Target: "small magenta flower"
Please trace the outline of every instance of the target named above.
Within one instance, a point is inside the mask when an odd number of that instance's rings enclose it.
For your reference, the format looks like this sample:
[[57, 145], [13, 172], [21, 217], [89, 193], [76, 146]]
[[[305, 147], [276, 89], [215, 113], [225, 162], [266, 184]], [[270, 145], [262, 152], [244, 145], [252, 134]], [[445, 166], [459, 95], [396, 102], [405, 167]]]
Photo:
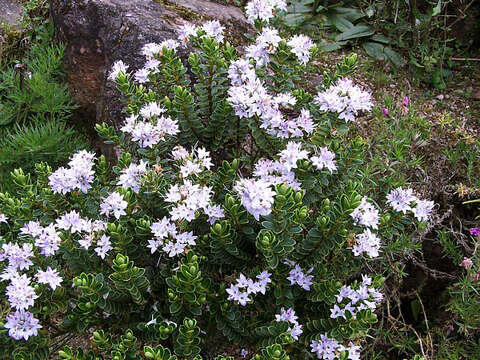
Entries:
[[480, 237], [480, 228], [472, 228], [470, 229], [470, 233], [473, 237], [474, 236]]
[[382, 114], [386, 116], [387, 117], [389, 117], [389, 112], [387, 108], [383, 108], [382, 110]]
[[461, 266], [465, 268], [466, 269], [470, 269], [473, 265], [473, 261], [469, 258], [464, 257], [463, 261], [458, 265]]
[[402, 102], [402, 113], [404, 114], [408, 112], [409, 98], [406, 96], [405, 96]]

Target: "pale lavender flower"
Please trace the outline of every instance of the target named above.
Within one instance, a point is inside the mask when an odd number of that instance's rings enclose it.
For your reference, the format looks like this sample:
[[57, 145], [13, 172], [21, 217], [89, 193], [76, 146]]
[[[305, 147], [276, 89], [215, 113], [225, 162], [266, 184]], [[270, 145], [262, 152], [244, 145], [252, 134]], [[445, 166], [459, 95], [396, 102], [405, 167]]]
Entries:
[[372, 228], [373, 229], [378, 229], [379, 219], [379, 211], [374, 206], [374, 205], [368, 202], [366, 197], [363, 197], [360, 205], [356, 208], [354, 210], [350, 215], [353, 218], [355, 226], [359, 224], [363, 226]]
[[222, 42], [224, 38], [223, 32], [224, 32], [225, 27], [221, 25], [221, 23], [217, 20], [211, 20], [213, 21], [208, 21], [202, 25], [201, 30], [205, 31], [206, 35], [213, 38], [218, 42]]
[[39, 320], [34, 317], [32, 313], [22, 310], [18, 310], [14, 313], [10, 313], [7, 317], [7, 321], [3, 328], [9, 329], [8, 335], [16, 340], [22, 339], [27, 340], [33, 336], [37, 336], [38, 330], [43, 327], [39, 324]]
[[205, 213], [209, 218], [208, 217], [208, 221], [212, 226], [218, 218], [219, 219], [220, 219], [224, 217], [224, 211], [221, 206], [217, 205], [209, 205], [203, 209]]
[[275, 318], [277, 322], [284, 321], [289, 322], [293, 324], [297, 324], [298, 322], [298, 317], [297, 317], [293, 308], [290, 308], [286, 310], [283, 306], [280, 310], [280, 314], [275, 314]]
[[280, 157], [279, 161], [285, 166], [288, 171], [297, 167], [297, 160], [307, 159], [309, 152], [302, 149], [301, 143], [293, 142], [295, 141], [291, 141], [286, 144], [286, 149], [280, 152]]
[[108, 252], [114, 248], [111, 245], [110, 237], [104, 234], [101, 237], [97, 242], [96, 244], [97, 246], [94, 250], [100, 258], [104, 259]]
[[94, 179], [94, 173], [93, 168], [95, 157], [96, 156], [92, 153], [83, 150], [74, 154], [68, 164], [69, 168], [62, 167], [58, 169], [49, 176], [49, 184], [53, 192], [65, 194], [73, 190], [77, 189], [85, 193], [91, 188], [91, 183]]
[[117, 79], [117, 78], [121, 73], [126, 74], [129, 66], [123, 63], [123, 61], [119, 60], [113, 64], [113, 65], [108, 77], [109, 80], [114, 81]]
[[411, 203], [418, 200], [416, 196], [413, 194], [413, 190], [411, 188], [403, 189], [399, 187], [391, 191], [387, 196], [387, 202], [395, 211], [402, 212], [406, 214], [407, 211], [412, 210]]
[[33, 237], [37, 236], [42, 232], [43, 228], [38, 221], [29, 221], [28, 223], [24, 224], [24, 226], [20, 229], [20, 233], [22, 234], [29, 235]]
[[8, 217], [1, 213], [0, 214], [0, 223], [7, 223]]
[[56, 227], [63, 230], [69, 231], [73, 234], [79, 232], [84, 231], [87, 224], [84, 219], [82, 219], [80, 215], [77, 211], [74, 210], [66, 213], [56, 220]]
[[314, 100], [316, 104], [320, 105], [320, 110], [325, 111], [335, 112], [339, 113], [339, 118], [347, 121], [354, 121], [359, 111], [369, 111], [373, 106], [372, 98], [370, 94], [354, 84], [350, 79], [344, 78], [339, 80], [332, 86], [326, 90], [317, 94]]
[[256, 74], [253, 66], [248, 59], [241, 58], [231, 62], [228, 72], [228, 76], [231, 81], [232, 85], [236, 86], [240, 86], [244, 84], [248, 81], [256, 79]]
[[37, 282], [43, 284], [48, 284], [53, 290], [57, 289], [55, 288], [61, 285], [62, 279], [59, 275], [57, 270], [53, 269], [50, 268], [52, 267], [47, 267], [46, 271], [38, 270], [35, 276], [37, 278]]
[[140, 182], [142, 177], [147, 171], [146, 167], [147, 163], [143, 159], [137, 164], [132, 163], [126, 168], [121, 170], [121, 174], [117, 183], [117, 185], [120, 185], [125, 188], [130, 188], [136, 193], [138, 193], [140, 188]]
[[181, 44], [177, 41], [173, 39], [166, 39], [168, 40], [164, 40], [161, 44], [160, 42], [160, 46], [163, 50], [164, 47], [170, 50], [172, 50], [176, 51], [176, 50], [180, 45]]
[[285, 165], [279, 161], [275, 161], [266, 159], [260, 159], [255, 166], [254, 176], [259, 178], [272, 185], [282, 184], [283, 183], [297, 191], [300, 190], [300, 184], [295, 178], [295, 172], [289, 171]]
[[153, 58], [154, 56], [162, 51], [162, 47], [160, 44], [156, 43], [147, 43], [142, 47], [141, 54], [145, 56], [148, 59]]
[[6, 294], [10, 306], [18, 310], [24, 310], [34, 305], [34, 300], [39, 297], [35, 292], [33, 287], [30, 284], [30, 278], [28, 278], [26, 274], [24, 274], [17, 277], [12, 278], [10, 284], [6, 288], [5, 296]]
[[311, 344], [311, 351], [316, 354], [318, 359], [327, 360], [334, 360], [339, 352], [339, 349], [344, 348], [338, 342], [337, 340], [328, 337], [326, 333], [321, 335], [319, 340], [313, 340]]
[[264, 27], [261, 34], [259, 34], [256, 40], [256, 43], [264, 48], [265, 48], [268, 53], [272, 53], [277, 49], [278, 45], [282, 40], [282, 38], [280, 37], [277, 29], [268, 27]]
[[368, 228], [363, 233], [357, 234], [356, 239], [356, 243], [353, 247], [352, 250], [355, 256], [359, 256], [365, 253], [371, 258], [378, 257], [379, 255], [380, 244], [380, 240], [378, 236], [370, 231]]
[[418, 199], [414, 202], [416, 202], [416, 206], [413, 208], [411, 210], [416, 218], [420, 221], [428, 221], [429, 217], [430, 217], [433, 210], [434, 205], [434, 201], [422, 200]]
[[42, 232], [35, 239], [35, 245], [40, 249], [40, 253], [48, 257], [54, 255], [59, 248], [62, 241], [56, 230], [55, 226], [53, 223], [42, 229]]
[[252, 24], [254, 24], [255, 20], [259, 20], [268, 23], [275, 15], [276, 10], [287, 10], [287, 5], [285, 0], [252, 0], [247, 3], [245, 11], [248, 21]]
[[114, 216], [118, 220], [122, 215], [126, 215], [125, 209], [128, 207], [128, 203], [124, 199], [122, 195], [117, 192], [113, 192], [106, 198], [103, 201], [100, 205], [100, 214], [104, 215], [109, 217], [112, 212]]
[[260, 216], [260, 215], [265, 216], [270, 214], [272, 205], [273, 205], [275, 192], [271, 188], [270, 184], [263, 180], [247, 179], [240, 179], [236, 184], [234, 188], [238, 193], [241, 199], [241, 203], [250, 214], [258, 221]]
[[313, 42], [308, 36], [304, 35], [295, 35], [286, 43], [292, 48], [291, 52], [296, 55], [298, 59], [301, 63], [305, 65], [308, 63], [310, 56], [310, 51], [313, 46]]
[[150, 102], [146, 104], [141, 107], [140, 111], [140, 115], [145, 119], [147, 119], [158, 116], [166, 112], [166, 109], [162, 107], [156, 102]]
[[169, 218], [165, 217], [164, 216], [161, 220], [154, 223], [150, 226], [150, 229], [156, 238], [160, 240], [166, 238], [170, 235], [171, 236], [176, 236], [177, 232], [176, 226]]
[[172, 156], [174, 160], [185, 160], [190, 154], [185, 148], [180, 145], [176, 145], [172, 150]]
[[187, 43], [188, 43], [190, 36], [196, 36], [198, 29], [197, 25], [189, 24], [188, 23], [183, 25], [181, 29], [179, 31], [179, 38], [185, 46], [186, 44]]
[[296, 264], [294, 268], [289, 272], [289, 277], [288, 275], [287, 280], [289, 280], [291, 285], [293, 285], [297, 284], [305, 290], [309, 291], [312, 284], [313, 275], [307, 275], [310, 274], [313, 270], [314, 269], [309, 269], [305, 274], [298, 264]]
[[312, 163], [318, 170], [322, 170], [324, 167], [328, 169], [331, 173], [335, 170], [337, 170], [336, 161], [333, 159], [335, 159], [335, 155], [333, 152], [329, 151], [327, 147], [321, 147], [320, 152], [318, 156], [316, 155], [309, 158], [312, 162]]
[[149, 80], [149, 78], [148, 78], [151, 72], [150, 69], [144, 68], [137, 70], [134, 75], [135, 79], [139, 84], [143, 84], [148, 82]]
[[10, 243], [2, 244], [2, 250], [0, 253], [0, 261], [7, 259], [9, 263], [8, 267], [17, 270], [28, 270], [33, 263], [30, 258], [34, 257], [33, 248], [32, 244], [24, 243], [21, 248], [17, 243]]

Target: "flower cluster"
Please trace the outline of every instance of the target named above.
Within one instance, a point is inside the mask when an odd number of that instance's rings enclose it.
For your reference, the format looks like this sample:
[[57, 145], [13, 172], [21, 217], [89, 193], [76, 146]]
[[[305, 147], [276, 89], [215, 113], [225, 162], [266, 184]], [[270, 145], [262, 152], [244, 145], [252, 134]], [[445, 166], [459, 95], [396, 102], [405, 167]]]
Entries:
[[179, 145], [173, 149], [172, 154], [174, 159], [180, 163], [180, 173], [184, 179], [185, 178], [191, 175], [197, 175], [201, 173], [206, 170], [208, 170], [213, 166], [209, 152], [203, 148], [199, 148], [191, 152], [189, 152]]
[[[289, 272], [289, 277], [288, 275], [287, 280], [289, 280], [291, 285], [295, 285], [296, 284], [298, 285], [305, 290], [310, 291], [310, 287], [312, 284], [313, 275], [307, 275], [310, 274], [313, 270], [313, 268], [311, 268], [305, 273], [302, 269], [298, 264], [295, 264], [293, 269]], [[286, 264], [291, 264], [288, 260]]]
[[287, 10], [287, 4], [285, 0], [252, 0], [247, 3], [245, 11], [247, 16], [248, 21], [252, 24], [257, 20], [267, 23], [275, 16], [276, 11]]
[[242, 179], [236, 182], [234, 189], [235, 189], [240, 197], [241, 203], [250, 214], [258, 221], [260, 216], [260, 215], [265, 216], [270, 214], [272, 205], [273, 205], [275, 192], [271, 189], [271, 184], [261, 179], [256, 180], [254, 179]]
[[263, 272], [256, 276], [257, 281], [253, 281], [251, 278], [247, 278], [241, 273], [236, 281], [236, 285], [232, 283], [226, 291], [228, 295], [228, 300], [235, 301], [244, 307], [251, 300], [248, 295], [252, 294], [254, 295], [260, 293], [265, 294], [266, 290], [267, 284], [272, 283], [270, 278], [272, 274], [267, 271], [263, 271]]
[[86, 150], [82, 150], [73, 155], [70, 160], [68, 168], [61, 167], [54, 172], [49, 177], [49, 184], [54, 193], [58, 193], [65, 194], [73, 190], [77, 189], [85, 193], [91, 188], [91, 183], [94, 178], [94, 173], [93, 168], [95, 157], [94, 153], [88, 152]]
[[368, 202], [366, 197], [363, 197], [360, 205], [356, 208], [354, 210], [350, 215], [353, 219], [355, 225], [360, 225], [374, 229], [378, 229], [379, 219], [379, 211], [374, 206], [374, 205]]
[[170, 211], [170, 216], [173, 221], [180, 220], [185, 220], [189, 222], [195, 219], [196, 215], [195, 212], [202, 209], [206, 214], [211, 205], [210, 205], [212, 193], [212, 188], [208, 186], [200, 186], [202, 185], [192, 183], [192, 181], [185, 179], [182, 185], [175, 184], [170, 187], [165, 197], [165, 201], [174, 204]]
[[366, 275], [362, 275], [362, 282], [356, 290], [350, 286], [342, 286], [336, 298], [337, 302], [331, 310], [330, 308], [331, 313], [330, 317], [334, 319], [341, 317], [346, 319], [345, 313], [348, 311], [352, 316], [355, 320], [357, 312], [366, 309], [375, 310], [377, 306], [383, 299], [383, 294], [378, 291], [372, 286], [372, 279]]
[[346, 347], [341, 344], [336, 340], [332, 338], [329, 338], [326, 333], [321, 335], [319, 340], [312, 341], [311, 345], [311, 351], [316, 355], [318, 359], [327, 360], [333, 360], [338, 358], [341, 352], [348, 351], [348, 360], [360, 360], [360, 347], [350, 343], [348, 347]]
[[363, 90], [349, 79], [344, 78], [339, 80], [332, 86], [326, 90], [317, 94], [314, 100], [320, 106], [320, 110], [334, 112], [338, 113], [340, 119], [345, 119], [345, 121], [354, 121], [358, 112], [363, 110], [368, 111], [373, 107], [373, 103], [370, 93]]
[[302, 327], [303, 326], [298, 323], [298, 317], [297, 317], [293, 308], [290, 308], [286, 310], [282, 306], [280, 314], [275, 315], [277, 323], [278, 322], [285, 321], [290, 323], [294, 327], [289, 327], [288, 330], [295, 341], [298, 341], [299, 336], [303, 333]]
[[297, 191], [300, 190], [300, 184], [295, 178], [295, 173], [288, 170], [286, 166], [281, 162], [277, 160], [261, 159], [256, 163], [253, 175], [258, 178], [269, 184], [274, 186], [283, 183]]
[[104, 215], [108, 217], [113, 213], [113, 216], [118, 220], [122, 215], [126, 215], [125, 209], [128, 207], [128, 204], [120, 193], [116, 192], [112, 192], [109, 196], [104, 199], [100, 205], [100, 214]]
[[387, 196], [387, 203], [396, 211], [401, 212], [405, 214], [410, 210], [416, 218], [420, 221], [426, 221], [429, 219], [434, 207], [434, 202], [432, 201], [419, 199], [418, 197], [414, 195], [412, 188], [403, 189], [399, 187], [391, 191]]
[[35, 221], [30, 221], [20, 229], [21, 234], [29, 235], [33, 237], [35, 246], [39, 248], [41, 254], [47, 256], [51, 256], [55, 254], [60, 247], [61, 239], [56, 230], [56, 226], [54, 223], [47, 225], [49, 226], [42, 227], [39, 222]]
[[166, 136], [175, 136], [180, 131], [177, 120], [172, 120], [170, 117], [161, 115], [161, 114], [166, 111], [154, 102], [147, 104], [140, 110], [140, 115], [148, 121], [139, 120], [137, 115], [132, 115], [127, 118], [125, 124], [120, 130], [125, 133], [130, 134], [132, 141], [137, 142], [141, 148], [152, 148], [161, 141], [164, 141]]
[[38, 330], [43, 327], [39, 324], [39, 320], [34, 317], [32, 313], [22, 310], [17, 310], [16, 312], [10, 313], [7, 317], [7, 321], [4, 327], [9, 330], [9, 336], [16, 340], [22, 339], [27, 340], [32, 336], [37, 336]]
[[336, 161], [334, 160], [336, 155], [332, 152], [327, 149], [329, 148], [324, 147], [320, 147], [319, 152], [319, 154], [314, 156], [310, 157], [310, 159], [312, 163], [318, 170], [322, 170], [324, 168], [328, 169], [331, 173], [335, 170], [337, 170]]
[[296, 55], [300, 63], [306, 65], [310, 58], [310, 50], [314, 47], [312, 40], [308, 36], [304, 35], [294, 35], [287, 43], [291, 48], [291, 52]]
[[136, 193], [138, 193], [140, 189], [140, 182], [142, 177], [147, 171], [146, 167], [148, 162], [142, 160], [137, 164], [132, 163], [126, 168], [121, 170], [121, 174], [117, 183], [117, 185], [121, 186], [127, 189], [130, 188]]
[[186, 247], [195, 245], [195, 241], [198, 236], [193, 235], [193, 232], [178, 232], [176, 225], [167, 218], [165, 217], [159, 221], [152, 224], [150, 228], [156, 239], [149, 240], [149, 245], [146, 247], [150, 248], [152, 255], [160, 246], [164, 252], [168, 254], [169, 258], [183, 253]]
[[36, 277], [38, 283], [44, 284], [48, 284], [51, 288], [53, 290], [55, 290], [61, 284], [62, 280], [57, 270], [53, 269], [49, 266], [45, 271], [40, 270], [36, 273], [35, 277]]
[[374, 233], [373, 233], [367, 228], [364, 232], [356, 235], [356, 242], [352, 249], [355, 256], [359, 256], [365, 253], [371, 258], [377, 257], [379, 256], [380, 242], [380, 238]]
[[127, 71], [129, 66], [124, 63], [123, 61], [119, 60], [113, 64], [113, 65], [108, 77], [109, 80], [114, 81], [117, 79], [120, 74], [127, 74]]
[[185, 24], [180, 28], [179, 33], [179, 38], [185, 46], [187, 44], [192, 36], [196, 36], [199, 34], [199, 30], [206, 36], [210, 37], [214, 39], [218, 42], [222, 42], [224, 39], [224, 33], [225, 27], [217, 20], [212, 20], [206, 22], [199, 27], [193, 24]]

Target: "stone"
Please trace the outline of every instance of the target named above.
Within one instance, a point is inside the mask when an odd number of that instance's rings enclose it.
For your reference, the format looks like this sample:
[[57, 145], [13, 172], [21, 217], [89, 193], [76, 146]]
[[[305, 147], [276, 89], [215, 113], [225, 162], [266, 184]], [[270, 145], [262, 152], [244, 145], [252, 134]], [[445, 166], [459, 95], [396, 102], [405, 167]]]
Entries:
[[0, 13], [0, 24], [3, 23], [14, 26], [19, 25], [22, 13], [20, 3], [12, 0], [0, 0], [0, 9], [3, 9]]
[[[226, 32], [234, 46], [250, 28], [240, 8], [220, 4], [205, 0], [81, 0], [50, 0], [51, 11], [57, 36], [66, 46], [67, 77], [71, 93], [81, 107], [77, 115], [84, 127], [93, 129], [95, 123], [107, 122], [118, 130], [123, 122], [122, 105], [119, 101], [119, 95], [114, 84], [106, 79], [113, 63], [118, 60], [122, 60], [130, 66], [129, 70], [134, 70], [143, 66], [145, 59], [140, 50], [145, 43], [161, 41], [172, 38], [177, 39], [177, 30], [186, 23], [200, 24], [208, 20], [217, 19], [227, 28]], [[186, 59], [186, 52], [182, 55]]]

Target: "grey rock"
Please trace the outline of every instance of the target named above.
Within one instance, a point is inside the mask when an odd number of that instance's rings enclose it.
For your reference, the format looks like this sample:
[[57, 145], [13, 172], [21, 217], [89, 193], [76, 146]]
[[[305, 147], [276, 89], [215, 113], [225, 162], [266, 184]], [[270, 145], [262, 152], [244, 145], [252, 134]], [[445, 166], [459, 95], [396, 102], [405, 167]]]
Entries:
[[0, 23], [5, 23], [9, 25], [17, 25], [19, 24], [22, 12], [21, 11], [21, 7], [19, 3], [15, 1], [11, 0], [0, 0], [0, 10], [1, 8], [0, 17]]
[[127, 0], [50, 0], [52, 16], [58, 36], [66, 45], [66, 55], [68, 82], [72, 94], [81, 106], [81, 110], [77, 115], [81, 117], [84, 126], [92, 128], [95, 123], [106, 122], [113, 125], [118, 129], [123, 121], [122, 106], [118, 99], [119, 95], [114, 85], [107, 77], [113, 63], [118, 60], [122, 60], [134, 70], [143, 66], [145, 59], [140, 53], [141, 46], [149, 42], [160, 42], [166, 39], [177, 38], [177, 30], [185, 23], [201, 23], [207, 20], [218, 19], [227, 27], [226, 33], [230, 35], [230, 39], [237, 40], [250, 28], [240, 8], [222, 5], [204, 0]]

